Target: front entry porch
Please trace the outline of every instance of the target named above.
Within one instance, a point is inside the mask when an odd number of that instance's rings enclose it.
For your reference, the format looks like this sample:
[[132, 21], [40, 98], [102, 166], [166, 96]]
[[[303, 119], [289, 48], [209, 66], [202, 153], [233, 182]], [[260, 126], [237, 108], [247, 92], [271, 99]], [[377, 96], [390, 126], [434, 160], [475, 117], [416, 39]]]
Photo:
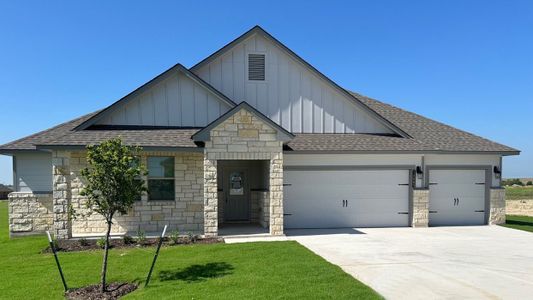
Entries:
[[219, 229], [224, 226], [237, 224], [246, 225], [253, 225], [264, 228], [268, 230], [269, 224], [270, 207], [269, 194], [269, 160], [219, 160], [217, 166], [217, 173], [218, 219]]
[[283, 235], [283, 143], [295, 137], [244, 102], [237, 106], [193, 136], [195, 142], [204, 144], [204, 236], [217, 236], [219, 232], [219, 224], [232, 223], [258, 224], [269, 230], [270, 235]]

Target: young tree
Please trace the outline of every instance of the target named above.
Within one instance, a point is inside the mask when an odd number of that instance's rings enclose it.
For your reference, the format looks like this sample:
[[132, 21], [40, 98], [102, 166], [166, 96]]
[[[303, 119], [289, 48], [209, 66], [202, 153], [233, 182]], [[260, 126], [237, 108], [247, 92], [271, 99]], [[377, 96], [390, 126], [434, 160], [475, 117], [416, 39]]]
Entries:
[[103, 216], [107, 225], [105, 240], [104, 255], [101, 274], [101, 286], [102, 292], [106, 292], [106, 277], [109, 245], [109, 241], [113, 218], [117, 213], [124, 214], [132, 207], [136, 199], [140, 198], [142, 192], [147, 189], [139, 177], [146, 173], [139, 156], [141, 148], [123, 145], [120, 137], [102, 142], [100, 145], [92, 145], [87, 147], [87, 160], [89, 167], [82, 170], [81, 174], [87, 182], [81, 192], [81, 195], [87, 196], [87, 207], [90, 212], [95, 212]]

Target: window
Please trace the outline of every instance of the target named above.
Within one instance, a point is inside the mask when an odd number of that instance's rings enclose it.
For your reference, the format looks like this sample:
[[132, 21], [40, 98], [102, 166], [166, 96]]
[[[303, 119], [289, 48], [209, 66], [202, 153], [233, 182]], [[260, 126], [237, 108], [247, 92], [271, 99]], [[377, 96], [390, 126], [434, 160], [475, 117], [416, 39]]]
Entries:
[[175, 200], [175, 191], [174, 168], [174, 157], [148, 157], [147, 163], [148, 167], [148, 200]]
[[248, 80], [255, 81], [265, 81], [265, 54], [248, 54]]

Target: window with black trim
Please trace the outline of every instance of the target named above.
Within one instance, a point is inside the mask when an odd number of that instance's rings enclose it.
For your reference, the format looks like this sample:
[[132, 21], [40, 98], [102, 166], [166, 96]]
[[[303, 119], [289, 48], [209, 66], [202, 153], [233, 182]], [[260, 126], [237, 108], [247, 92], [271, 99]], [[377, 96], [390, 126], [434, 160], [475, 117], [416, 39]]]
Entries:
[[148, 175], [148, 200], [154, 201], [161, 200], [175, 200], [175, 189], [174, 166], [174, 157], [164, 157], [159, 156], [155, 157], [147, 157]]
[[248, 56], [248, 80], [253, 81], [265, 81], [265, 54], [249, 53]]

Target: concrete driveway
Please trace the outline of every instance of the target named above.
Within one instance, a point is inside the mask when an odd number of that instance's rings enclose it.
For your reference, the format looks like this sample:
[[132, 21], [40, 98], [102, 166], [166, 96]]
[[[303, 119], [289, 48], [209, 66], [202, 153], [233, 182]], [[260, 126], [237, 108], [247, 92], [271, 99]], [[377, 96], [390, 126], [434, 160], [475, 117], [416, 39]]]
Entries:
[[387, 299], [495, 299], [521, 299], [533, 297], [533, 233], [525, 232], [498, 226], [477, 226], [473, 227], [394, 228], [313, 230], [286, 230], [288, 238], [297, 241], [332, 263], [338, 265], [345, 271], [374, 289]]

